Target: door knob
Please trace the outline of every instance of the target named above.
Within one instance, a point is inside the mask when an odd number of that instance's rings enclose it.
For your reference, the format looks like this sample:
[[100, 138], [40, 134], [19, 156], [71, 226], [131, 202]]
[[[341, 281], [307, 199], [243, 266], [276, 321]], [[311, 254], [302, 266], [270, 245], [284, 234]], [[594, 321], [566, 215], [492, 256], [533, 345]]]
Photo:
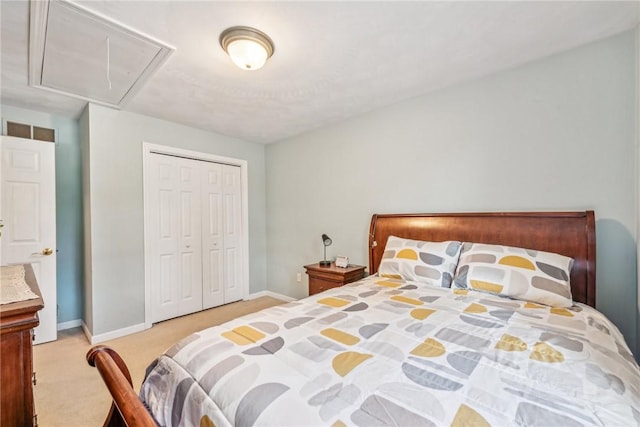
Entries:
[[48, 256], [53, 254], [53, 249], [51, 248], [44, 248], [42, 251], [33, 253], [30, 255], [37, 255]]

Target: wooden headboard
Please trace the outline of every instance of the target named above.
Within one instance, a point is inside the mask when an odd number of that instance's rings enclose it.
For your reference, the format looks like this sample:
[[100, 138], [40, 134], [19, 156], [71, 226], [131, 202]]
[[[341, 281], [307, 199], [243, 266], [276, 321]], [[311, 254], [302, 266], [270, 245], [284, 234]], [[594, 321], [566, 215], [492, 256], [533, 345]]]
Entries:
[[370, 275], [376, 273], [384, 251], [388, 236], [392, 235], [415, 240], [436, 241], [456, 240], [466, 242], [471, 242], [506, 245], [557, 253], [573, 258], [574, 264], [571, 273], [571, 284], [573, 300], [595, 307], [595, 220], [593, 211], [581, 212], [512, 212], [478, 213], [394, 214], [374, 214], [371, 221], [369, 243], [369, 259]]

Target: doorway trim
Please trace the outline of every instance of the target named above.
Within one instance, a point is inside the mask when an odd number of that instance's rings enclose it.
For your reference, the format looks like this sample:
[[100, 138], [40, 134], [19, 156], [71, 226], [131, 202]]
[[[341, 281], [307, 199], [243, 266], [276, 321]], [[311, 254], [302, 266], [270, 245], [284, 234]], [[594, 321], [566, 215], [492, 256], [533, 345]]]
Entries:
[[142, 146], [143, 174], [144, 225], [144, 258], [145, 312], [145, 329], [152, 328], [151, 306], [152, 302], [151, 297], [150, 269], [151, 265], [148, 248], [152, 245], [151, 235], [148, 229], [151, 212], [150, 201], [150, 194], [148, 187], [150, 179], [149, 175], [149, 161], [151, 154], [160, 154], [224, 164], [240, 167], [241, 171], [242, 205], [241, 213], [242, 219], [242, 254], [245, 261], [243, 266], [242, 277], [243, 275], [242, 300], [249, 298], [249, 232], [248, 209], [248, 162], [245, 160], [221, 156], [213, 154], [183, 149], [175, 147], [160, 145], [143, 141]]

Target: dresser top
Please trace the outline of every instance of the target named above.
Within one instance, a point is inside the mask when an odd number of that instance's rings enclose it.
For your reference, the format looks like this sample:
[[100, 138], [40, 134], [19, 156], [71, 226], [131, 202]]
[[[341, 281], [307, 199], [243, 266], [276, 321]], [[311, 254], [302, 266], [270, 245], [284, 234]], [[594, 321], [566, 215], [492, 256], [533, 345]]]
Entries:
[[24, 264], [25, 276], [25, 281], [29, 287], [39, 298], [5, 304], [0, 305], [0, 322], [3, 329], [7, 326], [8, 323], [23, 322], [27, 321], [32, 322], [32, 319], [37, 311], [41, 310], [44, 306], [41, 292], [38, 286], [32, 266], [29, 264]]

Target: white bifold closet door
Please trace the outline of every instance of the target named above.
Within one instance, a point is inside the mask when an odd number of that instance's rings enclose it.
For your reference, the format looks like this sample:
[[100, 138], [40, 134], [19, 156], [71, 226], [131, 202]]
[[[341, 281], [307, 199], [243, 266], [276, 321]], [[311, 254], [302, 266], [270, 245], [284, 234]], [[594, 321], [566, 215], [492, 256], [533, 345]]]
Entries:
[[151, 211], [149, 216], [151, 235], [150, 259], [152, 318], [152, 323], [202, 310], [242, 299], [242, 272], [243, 260], [241, 248], [241, 196], [240, 167], [153, 153], [149, 161], [150, 175], [149, 187]]

